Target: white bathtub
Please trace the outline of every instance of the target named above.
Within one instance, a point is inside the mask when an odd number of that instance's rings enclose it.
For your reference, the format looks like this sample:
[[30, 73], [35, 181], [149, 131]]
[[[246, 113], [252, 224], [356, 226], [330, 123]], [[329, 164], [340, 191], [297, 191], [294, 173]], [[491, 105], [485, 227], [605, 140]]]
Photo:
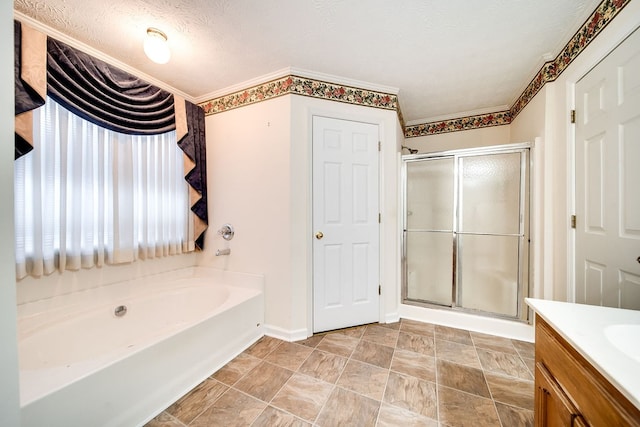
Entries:
[[[186, 392], [238, 354], [261, 336], [264, 313], [263, 280], [260, 276], [197, 267], [115, 284], [62, 296], [20, 305], [18, 309], [18, 338], [22, 416], [22, 426], [129, 426], [142, 425]], [[126, 314], [117, 317], [114, 310], [119, 306], [126, 306]]]

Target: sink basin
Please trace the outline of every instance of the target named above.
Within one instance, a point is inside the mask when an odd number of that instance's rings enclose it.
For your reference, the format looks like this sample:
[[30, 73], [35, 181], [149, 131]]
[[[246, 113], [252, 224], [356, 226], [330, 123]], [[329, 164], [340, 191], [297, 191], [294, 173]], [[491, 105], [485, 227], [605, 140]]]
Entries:
[[604, 333], [608, 341], [617, 349], [640, 364], [640, 324], [617, 324], [608, 326], [604, 329]]

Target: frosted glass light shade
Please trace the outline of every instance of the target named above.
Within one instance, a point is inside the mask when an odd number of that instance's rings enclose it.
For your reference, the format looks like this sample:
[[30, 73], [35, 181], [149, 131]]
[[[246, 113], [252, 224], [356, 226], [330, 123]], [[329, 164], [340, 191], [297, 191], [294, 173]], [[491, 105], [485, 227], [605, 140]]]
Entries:
[[144, 41], [144, 53], [154, 62], [160, 64], [164, 64], [169, 61], [171, 54], [167, 40], [167, 36], [161, 31], [154, 28], [147, 28], [147, 35]]

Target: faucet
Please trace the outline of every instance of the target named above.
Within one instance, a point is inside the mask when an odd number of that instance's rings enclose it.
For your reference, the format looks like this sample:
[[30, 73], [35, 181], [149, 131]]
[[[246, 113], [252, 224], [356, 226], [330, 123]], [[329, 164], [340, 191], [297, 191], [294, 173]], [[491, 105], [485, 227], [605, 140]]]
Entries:
[[230, 248], [225, 248], [227, 249], [218, 249], [215, 254], [216, 256], [229, 255], [230, 253]]
[[233, 226], [230, 224], [224, 224], [218, 231], [217, 233], [223, 237], [223, 239], [227, 240], [231, 240], [234, 236], [235, 232]]

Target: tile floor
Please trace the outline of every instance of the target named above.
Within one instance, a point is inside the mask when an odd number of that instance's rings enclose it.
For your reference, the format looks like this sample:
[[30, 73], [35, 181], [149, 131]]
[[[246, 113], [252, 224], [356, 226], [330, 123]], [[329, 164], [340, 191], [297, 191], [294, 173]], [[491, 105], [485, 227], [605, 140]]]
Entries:
[[256, 426], [323, 426], [433, 426], [438, 427], [475, 426], [491, 426], [512, 427], [533, 425], [533, 386], [534, 344], [404, 319], [397, 323], [385, 325], [373, 324], [317, 335], [303, 341], [291, 343], [268, 337], [264, 337], [149, 422], [145, 427]]

